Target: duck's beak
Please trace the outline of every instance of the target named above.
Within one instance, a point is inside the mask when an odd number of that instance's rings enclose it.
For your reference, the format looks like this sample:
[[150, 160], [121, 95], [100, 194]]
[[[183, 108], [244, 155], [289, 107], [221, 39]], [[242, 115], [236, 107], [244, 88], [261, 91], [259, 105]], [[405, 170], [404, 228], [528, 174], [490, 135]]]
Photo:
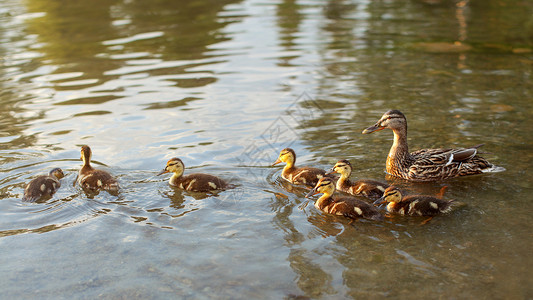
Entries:
[[381, 205], [387, 203], [387, 200], [386, 202], [385, 197], [382, 197], [373, 202], [373, 205]]
[[368, 134], [385, 129], [385, 127], [380, 126], [379, 122], [374, 125], [363, 130], [362, 133], [363, 134]]
[[315, 188], [311, 190], [305, 197], [308, 198], [314, 195], [319, 193]]
[[158, 176], [169, 172], [166, 168], [164, 169], [158, 174], [156, 175]]
[[333, 167], [328, 171], [327, 171], [325, 175], [331, 175], [331, 174], [335, 173], [335, 167]]
[[273, 166], [282, 162], [279, 158], [271, 165]]

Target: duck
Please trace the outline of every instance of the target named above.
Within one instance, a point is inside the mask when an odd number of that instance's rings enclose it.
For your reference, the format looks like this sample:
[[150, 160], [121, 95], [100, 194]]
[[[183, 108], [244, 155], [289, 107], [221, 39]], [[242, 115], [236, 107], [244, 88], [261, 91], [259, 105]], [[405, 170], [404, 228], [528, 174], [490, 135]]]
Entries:
[[340, 174], [340, 178], [336, 181], [336, 190], [340, 191], [356, 196], [362, 196], [371, 199], [375, 200], [381, 198], [385, 189], [389, 187], [389, 185], [378, 181], [370, 180], [360, 180], [353, 182], [349, 179], [352, 172], [352, 168], [351, 163], [347, 160], [341, 160], [337, 162], [327, 174], [338, 173]]
[[166, 167], [157, 175], [160, 175], [171, 172], [173, 173], [169, 180], [169, 184], [171, 185], [187, 191], [198, 192], [211, 192], [217, 190], [222, 190], [231, 186], [223, 180], [215, 176], [201, 173], [195, 173], [183, 176], [185, 167], [181, 159], [175, 157], [168, 160]]
[[506, 169], [502, 167], [496, 166], [477, 154], [479, 147], [484, 146], [482, 144], [467, 148], [458, 148], [422, 149], [409, 154], [407, 139], [407, 123], [405, 115], [398, 110], [388, 110], [376, 124], [363, 130], [362, 134], [368, 134], [389, 128], [394, 132], [394, 140], [386, 161], [386, 172], [391, 175], [411, 181], [436, 181], [455, 177], [485, 173], [501, 172]]
[[314, 187], [320, 179], [326, 176], [326, 171], [318, 168], [308, 167], [295, 167], [296, 158], [296, 154], [294, 150], [290, 148], [286, 148], [281, 150], [279, 155], [276, 161], [271, 165], [273, 166], [280, 163], [285, 162], [286, 164], [282, 172], [281, 177], [291, 183], [299, 185], [305, 185], [310, 187]]
[[61, 186], [60, 179], [64, 177], [64, 174], [61, 168], [53, 168], [48, 175], [41, 175], [35, 178], [29, 182], [25, 188], [23, 196], [22, 201], [27, 202], [34, 202], [44, 197], [52, 197], [53, 195]]
[[335, 193], [335, 182], [332, 178], [324, 177], [318, 181], [316, 185], [306, 196], [306, 199], [316, 194], [322, 193], [323, 194], [315, 203], [316, 208], [324, 212], [334, 215], [344, 216], [353, 220], [361, 218], [378, 221], [383, 220], [383, 216], [374, 206], [356, 198], [347, 196], [335, 197], [331, 196]]
[[[387, 203], [386, 210], [391, 213], [397, 213], [401, 215], [412, 216], [428, 216], [432, 217], [441, 214], [447, 213], [451, 211], [455, 202], [454, 200], [446, 200], [427, 195], [410, 195], [404, 196], [400, 189], [394, 186], [391, 186], [386, 189], [382, 198], [376, 201], [379, 204]], [[424, 223], [430, 220], [428, 218]]]
[[99, 190], [118, 191], [119, 187], [118, 181], [108, 172], [103, 170], [97, 169], [92, 167], [90, 163], [91, 161], [92, 153], [91, 148], [87, 145], [83, 145], [81, 148], [81, 160], [83, 161], [83, 165], [79, 171], [77, 181], [80, 186], [85, 189], [93, 191]]

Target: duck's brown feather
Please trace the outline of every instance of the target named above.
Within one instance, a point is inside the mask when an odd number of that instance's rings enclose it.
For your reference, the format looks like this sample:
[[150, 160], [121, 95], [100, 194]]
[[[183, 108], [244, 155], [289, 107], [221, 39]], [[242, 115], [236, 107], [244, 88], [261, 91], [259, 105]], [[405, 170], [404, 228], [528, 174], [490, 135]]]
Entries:
[[172, 180], [171, 184], [180, 188], [188, 191], [199, 192], [207, 192], [216, 190], [220, 190], [225, 188], [229, 185], [225, 181], [215, 176], [207, 174], [198, 173], [194, 173], [185, 176], [181, 176], [176, 178]]
[[40, 175], [31, 181], [26, 187], [24, 191], [24, 195], [22, 200], [26, 202], [34, 202], [38, 200], [42, 197], [51, 196], [58, 190], [61, 185], [60, 181], [56, 178], [52, 176], [46, 175]]
[[384, 218], [375, 207], [365, 202], [355, 198], [349, 197], [339, 197], [335, 198], [331, 197], [326, 198], [328, 199], [320, 199], [314, 204], [317, 208], [327, 213], [337, 215], [341, 215], [352, 219], [363, 218], [374, 220], [381, 220]]

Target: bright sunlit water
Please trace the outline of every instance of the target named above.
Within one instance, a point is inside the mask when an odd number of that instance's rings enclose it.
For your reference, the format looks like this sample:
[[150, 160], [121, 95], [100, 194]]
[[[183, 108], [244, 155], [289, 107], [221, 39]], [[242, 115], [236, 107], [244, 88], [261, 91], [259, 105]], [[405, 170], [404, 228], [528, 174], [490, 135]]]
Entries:
[[[262, 0], [232, 1], [125, 1], [109, 0], [87, 1], [7, 0], [0, 3], [0, 272], [0, 298], [118, 298], [259, 299], [306, 298], [529, 299], [533, 297], [531, 195], [533, 191], [533, 133], [533, 2], [526, 0], [449, 1], [439, 0], [381, 1], [278, 1]], [[507, 172], [417, 185], [386, 178], [413, 193], [435, 194], [446, 184], [445, 198], [464, 202], [466, 206], [421, 226], [420, 218], [394, 217], [383, 222], [346, 220], [319, 212], [311, 205], [300, 211], [306, 190], [279, 180], [281, 167], [271, 167], [282, 147], [293, 147], [298, 154], [297, 165], [330, 168], [338, 159], [349, 159], [356, 170], [351, 177], [385, 180], [385, 160], [393, 138], [390, 130], [362, 136], [361, 131], [374, 123], [388, 109], [400, 109], [408, 118], [410, 150], [426, 147], [462, 147], [484, 143], [482, 154]], [[238, 186], [214, 195], [183, 192], [168, 185], [168, 174], [156, 177], [170, 157], [181, 157], [188, 171], [215, 174]], [[74, 182], [81, 163], [79, 151], [82, 144], [91, 145], [94, 164], [118, 176], [122, 189], [117, 197], [105, 192], [88, 196]], [[20, 201], [26, 182], [59, 166], [66, 172], [61, 188], [51, 199], [32, 204]]]

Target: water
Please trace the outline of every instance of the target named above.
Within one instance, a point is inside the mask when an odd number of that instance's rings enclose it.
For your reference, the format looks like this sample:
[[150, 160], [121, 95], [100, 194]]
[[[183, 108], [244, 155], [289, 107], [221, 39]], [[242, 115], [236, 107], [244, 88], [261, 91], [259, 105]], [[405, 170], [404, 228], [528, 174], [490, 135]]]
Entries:
[[[523, 299], [532, 297], [531, 220], [532, 117], [533, 7], [529, 1], [350, 1], [68, 1], [8, 0], [0, 3], [0, 106], [0, 250], [2, 298], [273, 298], [490, 298]], [[447, 184], [446, 198], [462, 201], [466, 206], [421, 226], [418, 218], [395, 217], [384, 222], [356, 221], [326, 215], [310, 205], [304, 211], [297, 209], [307, 191], [279, 180], [280, 167], [269, 167], [281, 149], [290, 145], [298, 152], [297, 164], [328, 168], [340, 159], [350, 159], [356, 170], [353, 177], [385, 180], [384, 163], [393, 136], [389, 130], [362, 136], [360, 132], [391, 108], [401, 109], [408, 118], [410, 148], [484, 144], [487, 159], [506, 168], [507, 172], [418, 185], [387, 179], [415, 193], [435, 193]], [[181, 157], [189, 172], [203, 172], [221, 176], [238, 187], [212, 196], [183, 192], [167, 185], [168, 176], [156, 176], [170, 157]], [[80, 165], [79, 148], [83, 143], [92, 146], [94, 164], [117, 175], [123, 189], [117, 197], [104, 192], [89, 196], [73, 183]], [[59, 166], [66, 172], [62, 187], [52, 199], [39, 203], [20, 202], [26, 182]]]

